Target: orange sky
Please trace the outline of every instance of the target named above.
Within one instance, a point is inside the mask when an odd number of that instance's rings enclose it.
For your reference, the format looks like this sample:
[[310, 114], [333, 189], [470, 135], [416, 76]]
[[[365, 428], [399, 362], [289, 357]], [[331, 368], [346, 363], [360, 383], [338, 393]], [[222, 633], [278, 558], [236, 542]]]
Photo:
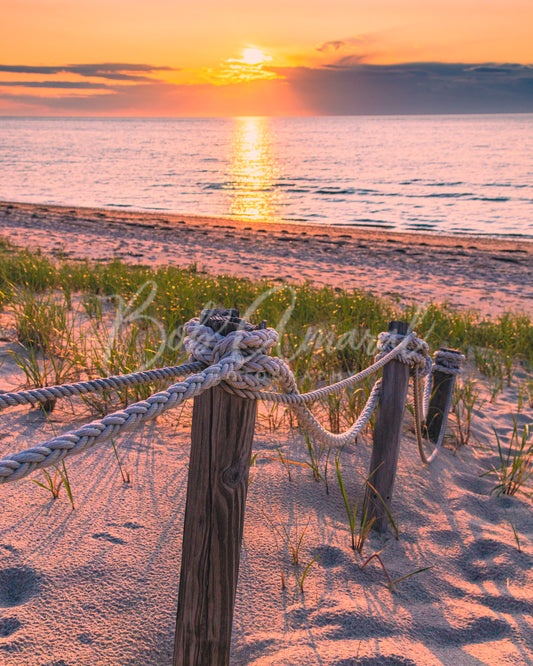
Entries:
[[[533, 63], [531, 28], [533, 24], [533, 3], [529, 0], [449, 0], [445, 1], [425, 0], [253, 0], [179, 2], [165, 0], [2, 0], [2, 36], [0, 51], [0, 114], [173, 115], [221, 115], [239, 113], [315, 113], [316, 109], [301, 90], [306, 73], [365, 65], [384, 65], [419, 62], [458, 63]], [[76, 71], [70, 65], [89, 65], [111, 63], [112, 69]], [[145, 65], [137, 72], [131, 67]]]

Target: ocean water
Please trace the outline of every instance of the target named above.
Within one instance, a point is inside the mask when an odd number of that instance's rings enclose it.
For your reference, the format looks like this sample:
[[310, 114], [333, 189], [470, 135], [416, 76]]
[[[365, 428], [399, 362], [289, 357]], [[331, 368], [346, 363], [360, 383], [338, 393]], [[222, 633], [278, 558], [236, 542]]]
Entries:
[[496, 115], [349, 117], [171, 119], [96, 119], [0, 118], [0, 200], [158, 211], [316, 224], [368, 226], [394, 230], [460, 234], [466, 233], [533, 238], [533, 115]]

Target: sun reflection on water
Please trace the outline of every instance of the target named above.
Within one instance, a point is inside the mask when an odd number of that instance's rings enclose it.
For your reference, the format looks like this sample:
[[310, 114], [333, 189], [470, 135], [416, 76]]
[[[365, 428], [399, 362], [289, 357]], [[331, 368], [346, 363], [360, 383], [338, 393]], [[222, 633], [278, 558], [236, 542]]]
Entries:
[[243, 117], [235, 119], [235, 127], [232, 139], [232, 152], [230, 172], [231, 186], [230, 215], [238, 218], [251, 219], [264, 219], [279, 220], [277, 209], [279, 195], [276, 191], [274, 185], [279, 173], [273, 153], [273, 137], [269, 119], [262, 117]]

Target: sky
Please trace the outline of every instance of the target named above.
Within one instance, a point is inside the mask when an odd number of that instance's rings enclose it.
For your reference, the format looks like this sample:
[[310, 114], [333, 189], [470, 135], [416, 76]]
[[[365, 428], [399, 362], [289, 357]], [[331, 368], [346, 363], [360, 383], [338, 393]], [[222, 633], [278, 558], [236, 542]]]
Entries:
[[169, 116], [324, 115], [438, 113], [533, 112], [533, 2], [529, 0], [303, 0], [195, 0], [1, 0], [2, 38], [0, 45], [0, 115], [115, 116]]

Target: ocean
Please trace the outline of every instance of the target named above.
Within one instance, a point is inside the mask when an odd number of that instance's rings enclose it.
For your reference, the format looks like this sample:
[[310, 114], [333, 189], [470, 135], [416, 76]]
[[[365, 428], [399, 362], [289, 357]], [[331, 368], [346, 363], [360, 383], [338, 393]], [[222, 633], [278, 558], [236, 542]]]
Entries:
[[0, 118], [0, 200], [217, 216], [314, 224], [366, 226], [399, 231], [510, 236], [533, 239], [533, 114], [267, 118], [123, 119]]

